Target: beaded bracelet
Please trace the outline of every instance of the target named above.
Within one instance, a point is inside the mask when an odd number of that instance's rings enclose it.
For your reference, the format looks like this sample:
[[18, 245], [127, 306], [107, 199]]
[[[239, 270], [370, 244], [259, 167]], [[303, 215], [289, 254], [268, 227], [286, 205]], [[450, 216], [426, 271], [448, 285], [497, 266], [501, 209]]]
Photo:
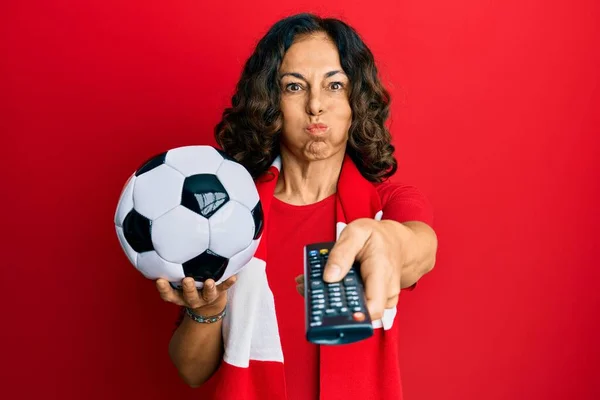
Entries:
[[222, 319], [226, 314], [226, 308], [225, 308], [219, 313], [213, 316], [211, 316], [207, 317], [195, 314], [189, 307], [185, 307], [186, 313], [190, 318], [199, 323], [203, 323], [207, 324], [214, 323]]

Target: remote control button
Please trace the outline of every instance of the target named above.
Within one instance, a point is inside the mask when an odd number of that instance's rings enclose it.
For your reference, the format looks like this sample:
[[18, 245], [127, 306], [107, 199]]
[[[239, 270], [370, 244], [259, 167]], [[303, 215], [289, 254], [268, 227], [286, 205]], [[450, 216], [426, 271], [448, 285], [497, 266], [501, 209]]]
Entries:
[[318, 252], [321, 252], [319, 253], [323, 255], [328, 254], [329, 250], [325, 248], [323, 249], [322, 249]]
[[315, 280], [311, 282], [311, 287], [314, 288], [318, 288], [323, 286], [321, 281]]
[[364, 321], [366, 317], [364, 313], [360, 312], [355, 312], [353, 315], [353, 319], [356, 321]]
[[313, 327], [322, 325], [322, 321], [317, 321], [319, 322], [311, 322], [310, 326]]
[[361, 307], [354, 307], [353, 310], [355, 312], [359, 312], [361, 311]]
[[340, 287], [340, 283], [338, 282], [334, 282], [336, 283], [330, 283], [329, 286], [331, 288], [338, 288]]
[[346, 276], [344, 279], [344, 284], [347, 286], [351, 285], [355, 285], [356, 281], [356, 279], [352, 276]]
[[348, 308], [347, 307], [343, 307], [338, 310], [342, 313], [346, 313], [348, 310]]
[[323, 289], [315, 289], [311, 291], [312, 293], [316, 295], [317, 294], [321, 294], [325, 293], [323, 291]]

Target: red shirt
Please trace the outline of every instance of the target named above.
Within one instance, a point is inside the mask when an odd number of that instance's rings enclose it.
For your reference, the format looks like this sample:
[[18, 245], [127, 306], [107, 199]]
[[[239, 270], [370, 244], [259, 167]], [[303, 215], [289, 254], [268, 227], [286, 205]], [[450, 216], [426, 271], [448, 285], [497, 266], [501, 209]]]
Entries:
[[[270, 221], [268, 226], [267, 275], [274, 298], [283, 353], [288, 400], [310, 400], [319, 398], [319, 346], [309, 343], [305, 337], [304, 314], [304, 299], [296, 290], [295, 277], [303, 273], [303, 247], [310, 243], [335, 240], [335, 196], [331, 196], [311, 205], [299, 206], [291, 205], [274, 198], [270, 210]], [[401, 222], [416, 220], [431, 224], [433, 220], [431, 206], [421, 192], [414, 187], [395, 183], [384, 183], [376, 186], [381, 199], [384, 219], [391, 219]], [[361, 378], [348, 376], [348, 380]], [[397, 370], [393, 374], [399, 374], [399, 365]]]

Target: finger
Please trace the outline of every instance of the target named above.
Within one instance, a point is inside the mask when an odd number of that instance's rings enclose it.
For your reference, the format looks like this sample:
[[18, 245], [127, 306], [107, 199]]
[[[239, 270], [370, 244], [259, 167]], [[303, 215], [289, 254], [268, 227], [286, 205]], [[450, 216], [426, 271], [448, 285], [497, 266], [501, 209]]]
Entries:
[[[383, 283], [382, 285], [383, 280], [372, 275], [373, 278], [371, 280], [367, 279], [368, 283], [365, 284], [365, 294], [367, 307], [372, 319], [376, 320], [382, 317], [384, 308], [387, 301], [387, 297], [385, 295], [385, 288]], [[368, 284], [369, 290], [366, 289]]]
[[[387, 298], [385, 308], [392, 308], [396, 306], [398, 301], [399, 296], [401, 289], [400, 274], [399, 272], [393, 272], [388, 282], [387, 289]], [[392, 270], [396, 271], [396, 269]]]
[[198, 290], [195, 284], [195, 280], [191, 277], [187, 277], [182, 280], [183, 292], [183, 297], [187, 305], [191, 308], [197, 308], [203, 305], [203, 303], [199, 295]]
[[206, 303], [211, 303], [215, 301], [218, 297], [219, 295], [219, 290], [218, 290], [214, 280], [212, 279], [208, 279], [204, 282], [204, 286], [202, 290], [202, 298], [205, 302]]
[[181, 306], [184, 305], [184, 301], [181, 295], [174, 289], [171, 286], [167, 280], [159, 278], [156, 282], [156, 286], [159, 293], [161, 297], [164, 301], [170, 302]]
[[220, 293], [227, 291], [230, 287], [234, 285], [237, 280], [237, 277], [234, 275], [229, 278], [217, 286], [218, 289]]
[[392, 297], [388, 297], [388, 298], [386, 301], [385, 307], [386, 309], [390, 309], [396, 307], [397, 303], [398, 303], [399, 295], [396, 295]]
[[305, 278], [303, 274], [301, 275], [299, 275], [295, 277], [295, 282], [298, 284], [303, 284], [305, 280]]
[[363, 276], [365, 295], [368, 309], [372, 319], [376, 320], [382, 317], [384, 308], [388, 297], [387, 294], [387, 286], [389, 278], [386, 274], [387, 269], [385, 264], [382, 264], [386, 261], [381, 257], [373, 257], [364, 261], [361, 267], [361, 273]]
[[323, 279], [327, 282], [336, 282], [342, 279], [350, 269], [368, 240], [371, 232], [365, 225], [349, 225], [342, 231], [339, 238], [329, 253], [328, 261], [324, 269]]
[[304, 292], [305, 288], [303, 284], [299, 284], [301, 285], [297, 285], [296, 288], [297, 292], [301, 295], [304, 296]]

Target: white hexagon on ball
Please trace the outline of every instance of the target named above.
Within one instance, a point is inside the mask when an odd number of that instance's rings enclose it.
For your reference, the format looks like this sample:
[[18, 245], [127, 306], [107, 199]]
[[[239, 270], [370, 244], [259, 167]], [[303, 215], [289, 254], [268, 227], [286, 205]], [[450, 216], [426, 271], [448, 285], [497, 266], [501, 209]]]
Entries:
[[209, 242], [209, 223], [207, 219], [183, 206], [179, 205], [153, 221], [151, 228], [151, 235], [154, 248], [159, 255], [167, 261], [181, 264], [195, 257], [203, 252], [208, 248]]
[[180, 204], [183, 184], [185, 178], [180, 172], [165, 164], [163, 164], [155, 168], [138, 176], [133, 189], [133, 201], [135, 209], [142, 215], [151, 220], [154, 220]]
[[222, 164], [217, 171], [217, 176], [229, 195], [230, 199], [238, 202], [252, 210], [259, 200], [259, 196], [253, 179], [249, 172], [241, 164], [228, 160], [224, 160]]
[[222, 257], [229, 258], [248, 247], [253, 239], [254, 231], [254, 221], [250, 210], [239, 202], [230, 200], [213, 215], [209, 218], [210, 234], [210, 238], [209, 249]]
[[186, 177], [198, 174], [216, 174], [224, 159], [213, 146], [199, 145], [197, 146], [188, 146], [176, 148], [168, 151], [165, 159], [165, 163], [179, 171]]

